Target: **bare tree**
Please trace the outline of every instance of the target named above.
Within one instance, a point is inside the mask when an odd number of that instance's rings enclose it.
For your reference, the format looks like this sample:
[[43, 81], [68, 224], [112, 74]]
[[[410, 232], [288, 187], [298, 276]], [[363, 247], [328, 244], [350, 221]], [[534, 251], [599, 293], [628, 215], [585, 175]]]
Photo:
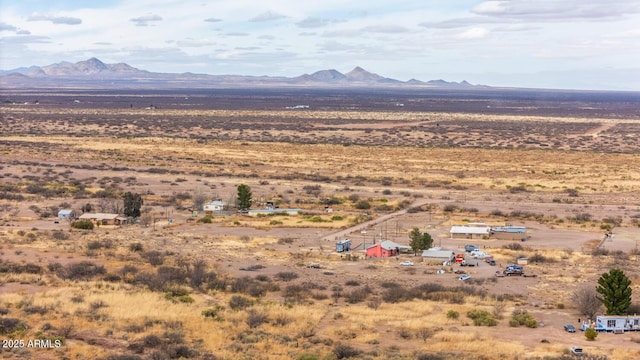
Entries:
[[587, 319], [592, 320], [602, 307], [602, 301], [598, 297], [595, 286], [587, 286], [589, 285], [578, 288], [574, 293], [574, 302], [577, 308]]
[[200, 186], [198, 187], [194, 188], [192, 197], [193, 201], [193, 208], [198, 211], [203, 211], [204, 209], [204, 205], [207, 199], [207, 195], [204, 188]]

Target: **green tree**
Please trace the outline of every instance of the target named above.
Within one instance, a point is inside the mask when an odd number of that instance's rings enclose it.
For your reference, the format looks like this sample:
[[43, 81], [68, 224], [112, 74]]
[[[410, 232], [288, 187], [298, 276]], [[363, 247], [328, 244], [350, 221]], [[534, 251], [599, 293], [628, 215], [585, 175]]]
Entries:
[[252, 196], [251, 189], [248, 185], [242, 184], [237, 187], [237, 200], [238, 208], [241, 210], [247, 209], [251, 207], [252, 200]]
[[124, 215], [129, 217], [133, 217], [135, 218], [140, 217], [141, 213], [140, 210], [143, 204], [142, 198], [140, 194], [128, 192], [124, 194]]
[[631, 282], [622, 270], [614, 268], [609, 271], [609, 273], [603, 273], [601, 277], [599, 278], [596, 290], [601, 296], [599, 298], [603, 303], [606, 308], [606, 315], [626, 315], [631, 304], [632, 290], [630, 286]]
[[593, 328], [590, 327], [586, 329], [584, 333], [586, 338], [590, 341], [594, 341], [596, 338], [598, 334], [598, 332]]
[[409, 234], [410, 239], [410, 244], [409, 244], [414, 252], [414, 256], [418, 252], [429, 248], [432, 246], [433, 240], [429, 233], [423, 233], [416, 227], [414, 227]]

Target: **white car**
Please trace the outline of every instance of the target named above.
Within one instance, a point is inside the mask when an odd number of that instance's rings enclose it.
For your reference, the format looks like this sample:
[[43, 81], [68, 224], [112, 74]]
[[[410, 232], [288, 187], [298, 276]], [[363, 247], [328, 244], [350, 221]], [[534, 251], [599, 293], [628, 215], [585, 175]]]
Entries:
[[404, 261], [399, 264], [401, 266], [412, 266], [415, 264], [411, 261]]
[[460, 282], [461, 281], [465, 281], [471, 278], [472, 277], [468, 274], [463, 274], [463, 275], [459, 277]]

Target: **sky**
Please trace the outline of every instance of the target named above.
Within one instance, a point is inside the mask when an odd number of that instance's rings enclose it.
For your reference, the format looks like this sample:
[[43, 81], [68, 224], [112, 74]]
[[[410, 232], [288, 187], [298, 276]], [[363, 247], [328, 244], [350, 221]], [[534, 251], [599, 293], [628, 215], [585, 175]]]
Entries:
[[358, 66], [379, 75], [405, 81], [413, 78], [424, 81], [440, 79], [496, 86], [542, 88], [640, 91], [640, 0], [634, 0], [348, 0], [196, 0], [108, 0], [92, 1], [62, 0], [0, 0], [0, 69], [6, 70], [33, 65], [43, 66], [64, 61], [75, 62], [95, 57], [106, 63], [125, 63], [143, 70], [159, 72], [284, 76], [292, 77], [321, 70], [334, 69], [345, 73]]

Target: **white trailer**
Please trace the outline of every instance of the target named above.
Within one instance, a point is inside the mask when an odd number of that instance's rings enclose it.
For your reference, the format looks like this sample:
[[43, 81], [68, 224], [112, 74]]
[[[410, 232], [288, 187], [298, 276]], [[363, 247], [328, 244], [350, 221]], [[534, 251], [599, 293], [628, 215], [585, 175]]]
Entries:
[[582, 326], [582, 330], [585, 330], [590, 327], [594, 328], [597, 331], [602, 331], [620, 333], [628, 331], [640, 331], [640, 316], [636, 315], [632, 315], [622, 316], [623, 315], [614, 316], [608, 315], [610, 316], [596, 316], [596, 320], [592, 322], [585, 321]]

